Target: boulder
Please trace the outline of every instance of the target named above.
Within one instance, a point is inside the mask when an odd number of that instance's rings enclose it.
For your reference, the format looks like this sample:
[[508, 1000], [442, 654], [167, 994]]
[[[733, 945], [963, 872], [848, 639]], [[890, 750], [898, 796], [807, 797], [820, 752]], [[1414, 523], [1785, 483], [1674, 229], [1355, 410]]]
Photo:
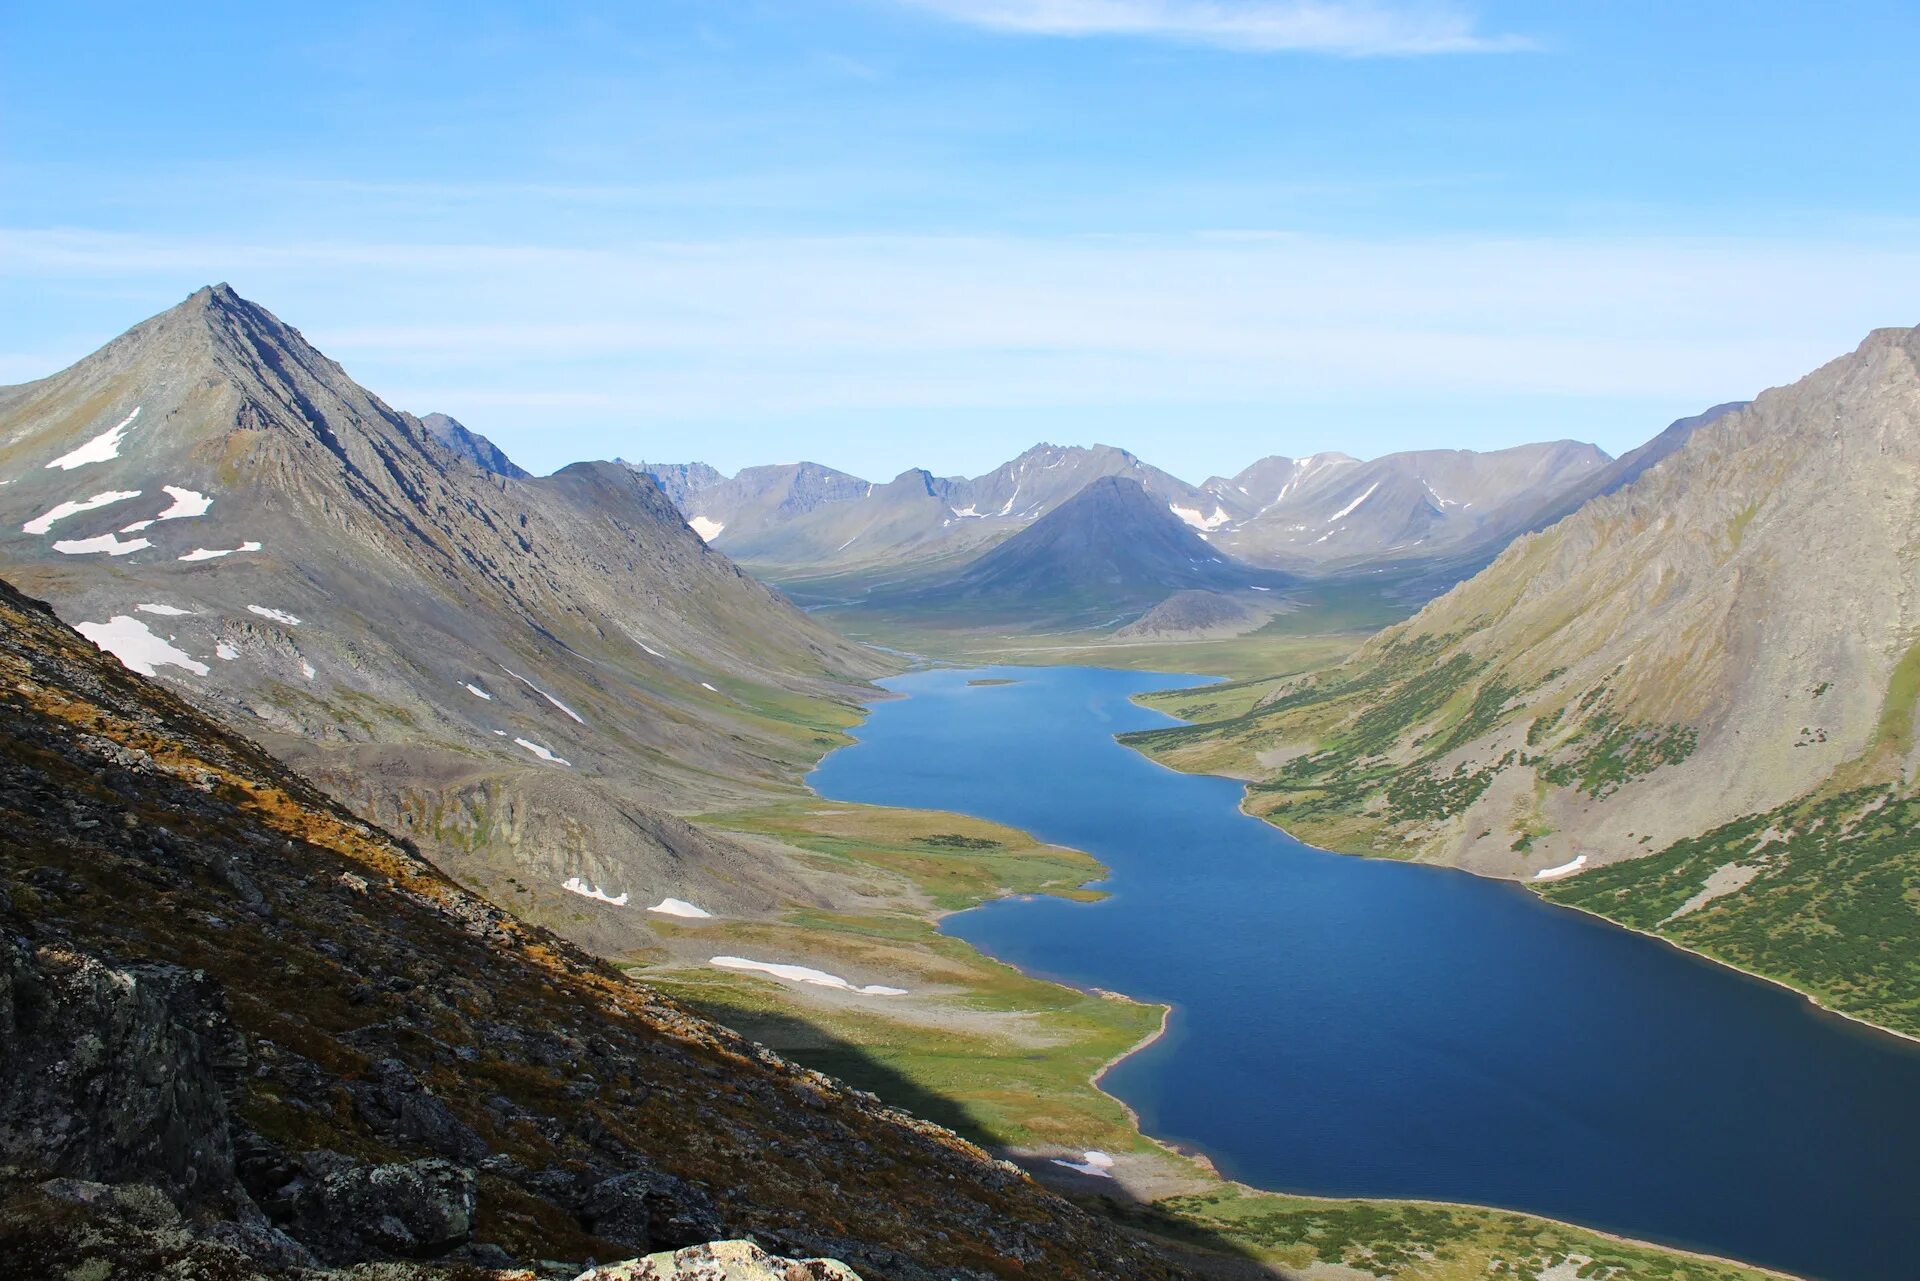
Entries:
[[709, 1243], [593, 1268], [582, 1274], [575, 1281], [860, 1281], [858, 1274], [844, 1264], [830, 1259], [797, 1260], [770, 1255], [751, 1241], [735, 1240]]

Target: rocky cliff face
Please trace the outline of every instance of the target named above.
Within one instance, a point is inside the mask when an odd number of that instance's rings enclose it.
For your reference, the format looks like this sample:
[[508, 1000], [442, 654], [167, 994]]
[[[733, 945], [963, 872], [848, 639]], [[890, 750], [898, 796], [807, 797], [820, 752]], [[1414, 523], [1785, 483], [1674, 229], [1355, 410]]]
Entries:
[[0, 1076], [0, 1252], [16, 1275], [256, 1277], [391, 1259], [390, 1276], [467, 1276], [538, 1261], [621, 1258], [747, 1234], [780, 1255], [844, 1259], [867, 1278], [1176, 1277], [1179, 1269], [965, 1142], [742, 1041], [452, 884], [410, 847], [358, 818], [157, 684], [128, 672], [32, 602], [0, 584], [0, 1019], [9, 1070]]

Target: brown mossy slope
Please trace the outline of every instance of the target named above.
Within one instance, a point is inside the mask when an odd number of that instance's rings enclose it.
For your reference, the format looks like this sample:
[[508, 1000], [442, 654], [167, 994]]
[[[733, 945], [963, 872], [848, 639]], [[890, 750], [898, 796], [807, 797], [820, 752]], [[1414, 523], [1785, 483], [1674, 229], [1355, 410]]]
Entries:
[[[51, 1047], [70, 1072], [36, 1077], [35, 1115], [70, 1108], [68, 1135], [103, 1136], [102, 1117], [121, 1104], [91, 1088], [122, 1054], [204, 1103], [175, 1117], [201, 1153], [189, 1180], [153, 1168], [134, 1135], [110, 1150], [104, 1137], [22, 1151], [22, 1125], [0, 1122], [0, 1165], [14, 1164], [9, 1206], [46, 1203], [37, 1180], [57, 1176], [164, 1187], [196, 1230], [248, 1247], [253, 1269], [423, 1255], [463, 1264], [618, 1257], [713, 1236], [752, 1235], [781, 1252], [844, 1258], [868, 1277], [1175, 1277], [1183, 1270], [1109, 1225], [1067, 1205], [965, 1141], [773, 1056], [460, 889], [404, 844], [356, 819], [253, 746], [103, 655], [35, 603], [0, 583], [0, 919], [12, 962], [5, 1052], [16, 1067], [41, 1039], [71, 1033], [95, 1000], [123, 1023], [139, 1014], [166, 1035], [106, 1041], [105, 1060]], [[341, 1214], [392, 1188], [429, 1188], [453, 1208], [423, 1228], [405, 1203], [381, 1232]], [[26, 1259], [61, 1242], [55, 1217], [0, 1210], [0, 1258]], [[142, 1015], [124, 994], [157, 993]]]

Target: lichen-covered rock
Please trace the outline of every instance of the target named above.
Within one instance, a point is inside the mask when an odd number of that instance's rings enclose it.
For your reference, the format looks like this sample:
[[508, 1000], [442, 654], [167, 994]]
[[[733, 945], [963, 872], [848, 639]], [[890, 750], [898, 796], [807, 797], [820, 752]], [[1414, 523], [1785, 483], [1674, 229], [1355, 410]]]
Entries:
[[214, 983], [174, 965], [154, 964], [112, 967], [91, 956], [51, 945], [35, 949], [19, 936], [0, 936], [0, 1047], [4, 1047], [5, 1071], [0, 1073], [0, 1160], [88, 1181], [152, 1180], [177, 1201], [201, 1201], [226, 1193], [234, 1181], [226, 1093], [245, 1061], [245, 1045], [228, 1021], [224, 1000]]
[[829, 1259], [798, 1260], [774, 1256], [749, 1241], [735, 1240], [709, 1243], [594, 1268], [582, 1274], [576, 1281], [860, 1281], [858, 1274], [841, 1262]]
[[653, 1168], [640, 1168], [613, 1176], [593, 1185], [580, 1204], [580, 1218], [597, 1237], [650, 1249], [672, 1249], [695, 1245], [724, 1234], [724, 1227], [710, 1198], [703, 1190], [685, 1180]]
[[478, 1181], [474, 1172], [436, 1157], [402, 1164], [370, 1164], [328, 1152], [314, 1152], [304, 1158], [302, 1171], [262, 1207], [324, 1261], [343, 1263], [378, 1257], [431, 1258], [445, 1254], [469, 1241], [477, 1202]]

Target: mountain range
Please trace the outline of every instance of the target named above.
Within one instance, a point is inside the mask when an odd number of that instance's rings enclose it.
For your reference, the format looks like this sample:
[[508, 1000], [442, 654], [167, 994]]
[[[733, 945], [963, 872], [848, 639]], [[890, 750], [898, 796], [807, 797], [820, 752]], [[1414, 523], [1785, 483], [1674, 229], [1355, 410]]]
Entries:
[[1364, 461], [1339, 453], [1263, 458], [1232, 478], [1214, 477], [1195, 487], [1112, 446], [1064, 447], [1042, 444], [980, 478], [938, 478], [918, 469], [879, 485], [811, 463], [749, 468], [729, 480], [703, 464], [634, 464], [658, 479], [697, 530], [742, 563], [771, 578], [860, 568], [871, 571], [968, 559], [1046, 515], [1096, 480], [1119, 476], [1134, 481], [1163, 508], [1225, 553], [1255, 566], [1317, 576], [1386, 563], [1463, 562], [1498, 549], [1536, 515], [1608, 474], [1613, 460], [1592, 445], [1563, 441], [1488, 452], [1423, 450]]

